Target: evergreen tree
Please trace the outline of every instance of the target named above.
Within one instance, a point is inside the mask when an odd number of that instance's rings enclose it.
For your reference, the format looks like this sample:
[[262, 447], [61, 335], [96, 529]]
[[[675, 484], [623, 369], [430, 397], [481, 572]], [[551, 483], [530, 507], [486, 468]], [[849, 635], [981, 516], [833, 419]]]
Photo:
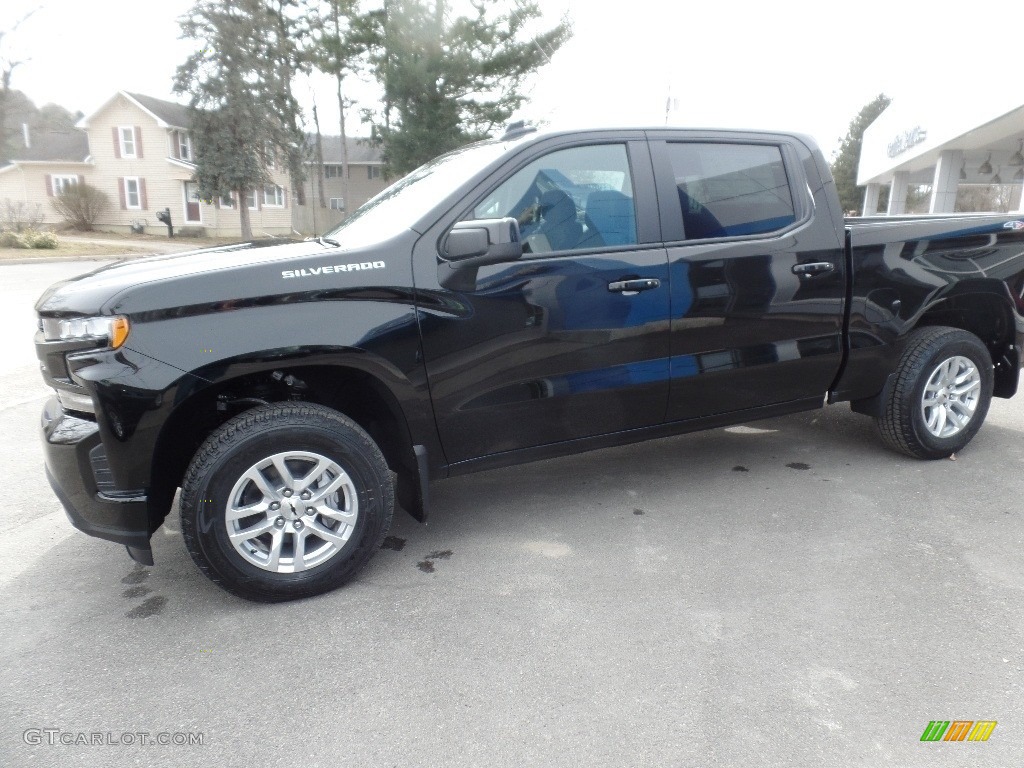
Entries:
[[177, 69], [174, 91], [190, 95], [190, 129], [194, 138], [196, 176], [200, 197], [206, 199], [237, 193], [242, 237], [253, 237], [246, 197], [270, 181], [268, 167], [280, 156], [288, 166], [294, 186], [300, 187], [303, 178], [302, 157], [304, 142], [299, 123], [299, 108], [291, 92], [291, 80], [303, 60], [295, 41], [300, 38], [296, 29], [299, 6], [296, 0], [200, 0], [181, 21], [182, 36], [196, 41], [202, 46]]
[[567, 20], [538, 35], [527, 35], [528, 24], [541, 16], [537, 3], [516, 1], [505, 13], [489, 14], [497, 5], [496, 0], [480, 0], [474, 3], [475, 15], [451, 18], [446, 0], [435, 0], [431, 6], [424, 0], [386, 0], [384, 12], [364, 17], [371, 26], [371, 65], [384, 90], [384, 110], [371, 116], [375, 137], [382, 142], [387, 173], [403, 174], [438, 155], [484, 137], [503, 125], [525, 99], [522, 89], [527, 79], [572, 35]]
[[[869, 125], [877, 119], [890, 103], [891, 99], [883, 93], [866, 105], [850, 123], [848, 132], [834, 156], [831, 168], [837, 187], [843, 212], [860, 211], [863, 204], [864, 187], [855, 185], [860, 157], [863, 134]], [[873, 215], [875, 211], [867, 211], [863, 215]]]

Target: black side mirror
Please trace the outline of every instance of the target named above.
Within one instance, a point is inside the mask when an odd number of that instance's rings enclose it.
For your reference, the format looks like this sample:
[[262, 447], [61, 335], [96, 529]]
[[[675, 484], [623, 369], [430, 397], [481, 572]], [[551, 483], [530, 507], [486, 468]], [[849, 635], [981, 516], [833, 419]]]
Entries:
[[452, 263], [453, 267], [460, 268], [517, 260], [524, 254], [517, 220], [511, 217], [497, 219], [468, 220], [456, 223], [444, 239], [441, 251], [442, 258]]
[[455, 224], [441, 242], [440, 253], [442, 260], [438, 267], [439, 284], [451, 290], [470, 291], [475, 289], [477, 270], [480, 266], [518, 260], [524, 255], [517, 219], [510, 217], [504, 218], [461, 221]]

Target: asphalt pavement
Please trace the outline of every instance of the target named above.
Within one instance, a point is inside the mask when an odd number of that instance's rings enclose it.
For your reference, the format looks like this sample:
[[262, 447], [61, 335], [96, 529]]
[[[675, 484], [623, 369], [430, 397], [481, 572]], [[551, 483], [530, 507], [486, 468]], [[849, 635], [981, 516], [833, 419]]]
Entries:
[[[47, 284], [92, 266], [79, 262], [0, 266], [0, 293], [11, 335], [0, 361], [0, 461], [9, 489], [0, 508], [0, 765], [9, 766], [861, 766], [1014, 766], [1024, 764], [1024, 525], [1020, 500], [1024, 486], [1024, 398], [995, 401], [984, 429], [955, 461], [920, 462], [889, 453], [878, 443], [872, 422], [841, 405], [810, 413], [452, 479], [432, 485], [432, 519], [425, 527], [399, 512], [385, 547], [353, 583], [334, 593], [287, 605], [252, 605], [224, 593], [198, 573], [185, 550], [175, 512], [153, 539], [156, 567], [137, 567], [119, 547], [72, 531], [43, 477], [37, 418], [46, 395], [32, 349], [33, 303]], [[988, 742], [921, 742], [922, 733], [934, 721], [997, 721]]]

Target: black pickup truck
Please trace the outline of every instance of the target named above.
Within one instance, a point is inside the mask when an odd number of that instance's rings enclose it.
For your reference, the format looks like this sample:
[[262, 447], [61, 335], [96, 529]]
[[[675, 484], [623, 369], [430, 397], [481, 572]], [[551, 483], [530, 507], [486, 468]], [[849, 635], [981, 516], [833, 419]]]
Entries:
[[893, 449], [921, 458], [945, 457], [963, 448], [982, 425], [992, 396], [1011, 397], [1017, 389], [1024, 333], [1024, 214], [927, 216], [844, 221], [830, 171], [812, 139], [792, 134], [662, 129], [520, 132], [446, 154], [401, 179], [324, 237], [300, 242], [244, 244], [122, 263], [51, 287], [39, 301], [36, 344], [46, 382], [56, 390], [41, 419], [48, 478], [76, 528], [125, 545], [134, 560], [152, 565], [150, 537], [170, 512], [178, 488], [184, 541], [197, 564], [217, 585], [248, 599], [275, 601], [321, 593], [350, 579], [383, 543], [396, 502], [420, 521], [427, 517], [429, 481], [479, 470], [811, 409], [842, 400], [878, 421], [882, 440]]

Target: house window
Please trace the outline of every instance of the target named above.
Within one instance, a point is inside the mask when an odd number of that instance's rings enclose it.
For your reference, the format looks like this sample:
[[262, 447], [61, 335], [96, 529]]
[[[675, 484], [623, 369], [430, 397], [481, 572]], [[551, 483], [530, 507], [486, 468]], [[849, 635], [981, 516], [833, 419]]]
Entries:
[[68, 188], [78, 184], [78, 179], [77, 175], [54, 175], [52, 178], [52, 189], [53, 195], [59, 195]]
[[380, 166], [374, 166], [372, 165], [367, 167], [368, 177], [369, 180], [377, 179], [381, 177], [381, 170]]
[[122, 158], [133, 158], [137, 157], [136, 150], [135, 128], [131, 126], [120, 126], [118, 132], [120, 143], [120, 154]]
[[228, 195], [226, 196], [221, 196], [219, 199], [219, 203], [221, 208], [233, 208], [234, 206], [233, 195]]
[[254, 190], [247, 193], [246, 200], [246, 205], [249, 210], [258, 210], [257, 199], [257, 194], [255, 190]]
[[126, 208], [131, 209], [142, 209], [140, 189], [140, 182], [138, 177], [126, 177], [124, 180], [124, 196]]
[[178, 139], [179, 155], [180, 158], [187, 161], [191, 161], [192, 157], [190, 137], [188, 133], [182, 132], [178, 132], [177, 135]]
[[266, 185], [263, 191], [263, 204], [268, 207], [284, 207], [284, 191], [282, 187], [274, 185]]
[[329, 205], [331, 210], [345, 211], [344, 198], [330, 198]]

